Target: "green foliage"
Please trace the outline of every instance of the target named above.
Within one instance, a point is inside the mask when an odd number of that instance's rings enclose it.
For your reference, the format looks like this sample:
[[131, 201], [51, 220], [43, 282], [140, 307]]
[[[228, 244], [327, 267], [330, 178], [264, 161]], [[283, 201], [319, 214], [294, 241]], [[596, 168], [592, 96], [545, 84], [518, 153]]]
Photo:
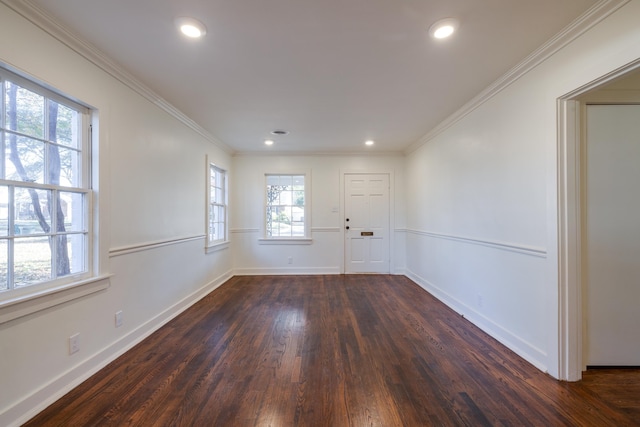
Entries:
[[285, 224], [289, 224], [291, 223], [291, 219], [284, 213], [286, 212], [280, 212], [280, 213], [276, 219], [276, 222], [284, 223]]

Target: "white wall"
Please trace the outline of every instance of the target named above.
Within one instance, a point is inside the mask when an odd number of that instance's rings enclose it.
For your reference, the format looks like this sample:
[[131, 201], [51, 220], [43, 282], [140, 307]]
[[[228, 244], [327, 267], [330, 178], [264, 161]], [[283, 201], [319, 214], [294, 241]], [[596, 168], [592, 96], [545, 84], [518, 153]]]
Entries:
[[[241, 155], [233, 158], [234, 179], [231, 189], [231, 205], [234, 213], [231, 220], [234, 268], [235, 274], [285, 274], [306, 273], [337, 274], [343, 272], [344, 226], [341, 177], [344, 172], [390, 172], [392, 179], [391, 197], [394, 201], [392, 209], [391, 273], [402, 273], [404, 269], [404, 195], [403, 156], [398, 155], [370, 156], [279, 156]], [[264, 173], [283, 173], [305, 171], [310, 172], [311, 190], [311, 229], [313, 242], [309, 245], [261, 245], [257, 239], [264, 237]], [[288, 256], [293, 258], [292, 264], [288, 264]]]
[[640, 27], [636, 24], [640, 11], [640, 1], [631, 1], [623, 7], [435, 137], [408, 156], [406, 172], [407, 192], [407, 270], [409, 276], [538, 367], [557, 377], [559, 372], [558, 322], [557, 147], [556, 103], [558, 98], [640, 57]]
[[[204, 254], [205, 215], [206, 155], [220, 166], [230, 168], [231, 159], [228, 153], [208, 139], [97, 67], [0, 3], [0, 55], [1, 61], [94, 107], [99, 113], [99, 225], [101, 274], [113, 274], [108, 289], [0, 324], [0, 425], [7, 426], [24, 421], [92, 373], [232, 275], [230, 249]], [[80, 332], [80, 352], [68, 355], [68, 336]], [[123, 310], [125, 324], [119, 328], [114, 327], [114, 313]]]

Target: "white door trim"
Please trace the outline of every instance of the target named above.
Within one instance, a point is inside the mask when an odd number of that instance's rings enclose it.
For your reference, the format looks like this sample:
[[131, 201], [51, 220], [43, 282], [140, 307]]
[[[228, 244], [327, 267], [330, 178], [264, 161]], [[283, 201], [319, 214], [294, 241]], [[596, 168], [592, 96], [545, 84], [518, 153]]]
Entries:
[[583, 355], [582, 258], [582, 227], [583, 201], [581, 184], [582, 178], [582, 164], [581, 149], [585, 123], [582, 112], [584, 104], [589, 101], [586, 94], [640, 67], [639, 59], [593, 81], [573, 91], [558, 99], [557, 108], [558, 125], [557, 146], [557, 177], [558, 227], [557, 231], [558, 251], [558, 312], [559, 316], [558, 347], [558, 376], [560, 380], [575, 381], [581, 380], [584, 368]]
[[356, 170], [346, 169], [347, 170], [340, 169], [339, 183], [340, 211], [340, 243], [341, 264], [340, 268], [341, 274], [346, 274], [345, 255], [345, 239], [346, 237], [344, 223], [345, 225], [345, 175], [356, 174], [387, 174], [389, 177], [389, 256], [390, 260], [389, 267], [390, 274], [394, 274], [396, 262], [395, 259], [395, 235], [396, 231], [395, 224], [395, 173], [393, 169]]

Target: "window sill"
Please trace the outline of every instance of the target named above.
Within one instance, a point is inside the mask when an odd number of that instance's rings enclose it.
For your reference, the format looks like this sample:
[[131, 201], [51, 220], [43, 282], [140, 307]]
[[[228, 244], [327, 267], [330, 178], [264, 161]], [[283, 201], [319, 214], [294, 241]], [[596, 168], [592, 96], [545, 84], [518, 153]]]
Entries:
[[220, 242], [214, 243], [209, 246], [205, 247], [205, 253], [207, 254], [216, 252], [228, 249], [230, 242], [228, 241], [224, 241]]
[[314, 241], [310, 238], [262, 238], [258, 240], [258, 244], [263, 245], [311, 245]]
[[0, 301], [0, 324], [59, 305], [106, 289], [110, 286], [110, 280], [111, 275], [103, 275], [79, 281], [45, 289], [24, 295], [2, 301]]

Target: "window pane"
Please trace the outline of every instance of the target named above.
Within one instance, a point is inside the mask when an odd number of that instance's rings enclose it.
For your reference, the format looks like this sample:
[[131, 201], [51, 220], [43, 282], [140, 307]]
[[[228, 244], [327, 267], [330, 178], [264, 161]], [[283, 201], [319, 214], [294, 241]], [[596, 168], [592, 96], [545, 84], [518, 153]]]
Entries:
[[267, 186], [279, 186], [280, 184], [279, 179], [280, 177], [276, 175], [267, 175]]
[[285, 206], [287, 207], [283, 207], [280, 211], [279, 220], [282, 223], [289, 225], [291, 221], [291, 214], [292, 216], [291, 207], [289, 206]]
[[225, 236], [224, 226], [225, 222], [225, 206], [216, 206], [216, 222], [215, 227], [216, 229], [215, 234], [216, 240], [224, 240]]
[[69, 235], [60, 235], [55, 238], [58, 246], [56, 269], [58, 277], [62, 277], [71, 274], [75, 274], [87, 271], [86, 264], [87, 238], [87, 234], [71, 234]]
[[292, 191], [288, 190], [287, 190], [280, 192], [280, 205], [291, 205], [292, 203]]
[[49, 145], [48, 160], [49, 158], [49, 171], [48, 184], [59, 185], [69, 187], [80, 187], [80, 169], [79, 156], [77, 151], [60, 147], [53, 145]]
[[293, 222], [297, 222], [304, 223], [304, 209], [296, 206], [291, 207], [291, 221]]
[[215, 169], [211, 168], [210, 173], [210, 183], [209, 187], [210, 187], [212, 201], [215, 196], [214, 195], [214, 190], [216, 186], [216, 182], [217, 182]]
[[5, 115], [6, 125], [8, 129], [12, 130], [38, 138], [44, 138], [44, 97], [10, 82], [6, 81], [5, 104]]
[[8, 289], [8, 240], [0, 240], [0, 292]]
[[215, 221], [215, 217], [214, 206], [212, 203], [209, 207], [208, 218], [208, 227], [209, 239], [213, 241], [213, 225]]
[[[50, 216], [48, 207], [51, 194], [51, 190], [40, 190], [16, 187], [14, 197], [15, 208], [14, 212], [16, 234], [24, 235], [25, 234], [44, 233], [50, 231]], [[43, 229], [43, 224], [47, 229]]]
[[304, 227], [304, 223], [303, 223], [296, 222], [292, 223], [292, 236], [297, 237], [304, 237], [305, 233]]
[[215, 222], [224, 222], [225, 218], [225, 210], [224, 206], [221, 206], [217, 205], [214, 210], [215, 214], [214, 216], [215, 220]]
[[273, 206], [277, 206], [281, 204], [281, 197], [282, 191], [281, 187], [277, 186], [273, 186], [268, 189], [268, 199], [270, 202], [269, 204]]
[[64, 105], [58, 103], [52, 100], [49, 100], [50, 127], [49, 132], [49, 140], [61, 144], [76, 148], [79, 147], [79, 116], [78, 112]]
[[275, 236], [274, 231], [274, 224], [278, 225], [276, 221], [277, 217], [277, 208], [275, 207], [268, 207], [267, 210], [267, 235], [270, 236]]
[[305, 198], [304, 183], [305, 179], [304, 175], [267, 175], [267, 231], [266, 233], [268, 237], [305, 237], [304, 214]]
[[6, 134], [5, 139], [6, 148], [5, 155], [5, 178], [11, 180], [44, 183], [44, 143], [30, 138], [18, 136], [10, 134]]
[[271, 233], [272, 233], [271, 236], [274, 237], [279, 237], [281, 236], [280, 229], [280, 223], [276, 222], [272, 224]]
[[291, 207], [281, 207], [277, 209], [277, 215], [274, 219], [274, 227], [277, 227], [278, 232], [278, 236], [290, 236], [290, 225]]
[[48, 237], [39, 237], [37, 238], [16, 238], [14, 241], [14, 282], [16, 288], [33, 284], [51, 279], [51, 253]]
[[215, 224], [215, 239], [218, 240], [224, 240], [226, 236], [225, 235], [225, 230], [224, 223], [220, 222]]
[[217, 202], [216, 195], [216, 191], [215, 187], [210, 186], [210, 202], [212, 203]]
[[293, 179], [293, 184], [296, 188], [294, 189], [304, 189], [304, 185], [305, 177], [303, 176], [294, 176]]
[[9, 210], [8, 191], [8, 187], [4, 186], [0, 186], [0, 236], [4, 236], [8, 235], [9, 225], [8, 223], [9, 219]]
[[280, 186], [281, 186], [286, 190], [291, 190], [293, 183], [293, 181], [292, 176], [280, 176]]
[[83, 193], [67, 192], [59, 192], [59, 197], [57, 201], [58, 205], [58, 224], [56, 228], [56, 232], [79, 232], [86, 231], [85, 218], [85, 196]]

